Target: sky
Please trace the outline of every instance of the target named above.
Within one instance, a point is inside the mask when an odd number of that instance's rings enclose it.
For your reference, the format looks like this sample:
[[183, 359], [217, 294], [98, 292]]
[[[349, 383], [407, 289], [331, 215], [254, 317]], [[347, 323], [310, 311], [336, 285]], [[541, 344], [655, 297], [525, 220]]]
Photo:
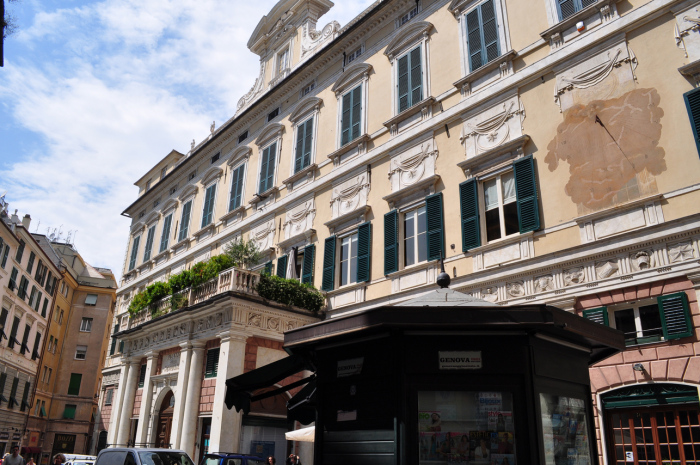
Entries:
[[[5, 190], [10, 213], [17, 209], [20, 217], [31, 214], [30, 232], [57, 232], [64, 241], [69, 236], [85, 260], [93, 266], [110, 268], [120, 280], [128, 240], [130, 220], [119, 214], [137, 198], [138, 188], [132, 184], [173, 149], [187, 154], [192, 138], [198, 143], [208, 135], [212, 120], [219, 126], [234, 115], [238, 99], [250, 89], [259, 71], [259, 58], [245, 47], [258, 21], [273, 7], [277, 0], [19, 0], [5, 5], [16, 21], [17, 31], [5, 41], [5, 64], [0, 70], [0, 197]], [[372, 0], [336, 0], [336, 5], [318, 21], [318, 29], [334, 19], [343, 26], [371, 4]]]

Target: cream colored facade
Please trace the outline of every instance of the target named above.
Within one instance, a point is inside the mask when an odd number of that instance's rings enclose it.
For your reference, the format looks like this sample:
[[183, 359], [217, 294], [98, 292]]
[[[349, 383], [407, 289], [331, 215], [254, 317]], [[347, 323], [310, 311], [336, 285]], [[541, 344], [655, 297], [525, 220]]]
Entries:
[[[331, 22], [319, 29], [317, 19], [332, 7], [330, 1], [282, 1], [259, 22], [247, 46], [260, 57], [260, 73], [249, 93], [240, 99], [237, 114], [184, 155], [173, 151], [137, 182], [140, 197], [124, 211], [132, 220], [117, 307], [124, 351], [107, 360], [108, 370], [131, 400], [125, 364], [147, 354], [133, 345], [142, 322], [128, 320], [125, 312], [134, 293], [220, 251], [237, 236], [252, 239], [267, 253], [276, 273], [292, 274], [290, 252], [297, 250], [301, 277], [326, 290], [329, 317], [411, 299], [433, 288], [441, 254], [455, 289], [501, 305], [542, 301], [582, 315], [599, 317], [630, 332], [628, 351], [591, 369], [591, 391], [596, 405], [597, 447], [603, 464], [630, 445], [612, 444], [607, 406], [614, 393], [634, 397], [634, 388], [652, 381], [661, 390], [700, 385], [697, 300], [700, 223], [700, 161], [692, 124], [700, 119], [691, 94], [700, 65], [699, 2], [668, 0], [589, 1], [521, 0], [386, 1], [374, 4], [346, 26]], [[662, 307], [665, 297], [677, 299], [686, 330], [673, 334]], [[191, 451], [198, 431], [189, 431], [175, 445]], [[193, 324], [184, 332], [183, 351], [198, 340]], [[225, 448], [236, 450], [240, 443], [236, 433]], [[110, 434], [120, 425], [113, 413]], [[647, 327], [656, 317], [664, 328]], [[128, 436], [128, 427], [121, 426], [121, 440]]]

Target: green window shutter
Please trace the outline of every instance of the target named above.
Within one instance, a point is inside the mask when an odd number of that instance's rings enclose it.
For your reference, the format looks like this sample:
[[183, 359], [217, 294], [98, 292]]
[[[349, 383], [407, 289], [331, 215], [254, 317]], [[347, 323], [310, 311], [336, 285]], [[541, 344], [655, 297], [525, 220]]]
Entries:
[[37, 298], [35, 302], [34, 309], [37, 313], [39, 312], [39, 308], [43, 294], [39, 291], [37, 293]]
[[39, 347], [41, 339], [41, 333], [37, 332], [36, 334], [33, 351], [32, 352], [32, 360], [36, 360], [40, 356], [39, 351]]
[[25, 328], [25, 332], [24, 332], [20, 348], [20, 354], [24, 354], [29, 350], [27, 346], [29, 335], [31, 330], [31, 326], [26, 324]]
[[306, 124], [299, 124], [297, 128], [297, 135], [295, 155], [294, 166], [294, 172], [296, 173], [300, 171], [303, 167], [303, 160], [304, 148]]
[[259, 193], [265, 192], [273, 187], [276, 150], [276, 142], [263, 150], [260, 179]]
[[265, 274], [270, 275], [272, 274], [273, 264], [273, 262], [272, 261], [268, 261], [264, 266], [263, 271]]
[[540, 229], [540, 225], [538, 199], [533, 157], [530, 155], [513, 162], [518, 214], [521, 234], [526, 232], [533, 231]]
[[460, 200], [460, 206], [462, 230], [462, 251], [466, 252], [481, 245], [480, 238], [479, 208], [478, 203], [478, 185], [476, 179], [472, 179], [459, 184]]
[[288, 262], [288, 255], [284, 255], [284, 256], [279, 257], [277, 261], [277, 266], [276, 275], [281, 278], [286, 278], [286, 274]]
[[351, 136], [351, 140], [355, 140], [357, 138], [361, 135], [361, 121], [362, 99], [362, 87], [363, 86], [359, 85], [352, 90], [352, 109]]
[[41, 278], [43, 267], [43, 262], [40, 260], [39, 260], [36, 271], [35, 276], [35, 281], [37, 281], [41, 286]]
[[9, 401], [8, 408], [12, 408], [15, 405], [19, 404], [17, 401], [16, 396], [19, 382], [19, 378], [15, 377], [12, 384]]
[[690, 121], [693, 135], [699, 154], [700, 152], [700, 88], [688, 92], [683, 95]]
[[0, 342], [1, 344], [3, 338], [7, 339], [6, 333], [5, 332], [5, 328], [6, 322], [8, 315], [8, 310], [7, 310], [3, 308], [1, 311], [0, 316]]
[[33, 266], [36, 256], [34, 252], [32, 251], [30, 254], [27, 266], [27, 271], [31, 276]]
[[48, 298], [45, 297], [44, 300], [41, 312], [42, 317], [46, 318], [47, 312], [48, 302]]
[[150, 260], [152, 249], [153, 242], [155, 231], [156, 226], [155, 225], [150, 228], [149, 229], [147, 235], [147, 239], [145, 248], [143, 261], [145, 262], [149, 260]]
[[427, 231], [426, 235], [428, 256], [428, 261], [437, 260], [443, 257], [444, 245], [443, 207], [442, 196], [442, 192], [426, 197], [426, 209]]
[[141, 364], [140, 369], [138, 385], [139, 388], [143, 388], [145, 384], [146, 372], [147, 368], [147, 364]]
[[479, 13], [479, 8], [474, 8], [466, 17], [466, 22], [470, 70], [474, 71], [482, 66], [482, 46], [481, 31]]
[[216, 184], [214, 184], [207, 188], [206, 190], [201, 225], [202, 228], [210, 224], [212, 221], [214, 205]]
[[82, 379], [82, 374], [72, 373], [70, 379], [68, 390], [68, 395], [78, 396], [80, 391], [80, 387]]
[[384, 274], [387, 275], [398, 270], [398, 211], [393, 209], [392, 211], [384, 215]]
[[28, 403], [29, 394], [30, 388], [30, 383], [31, 382], [27, 381], [25, 383], [20, 410], [23, 411], [30, 407]]
[[418, 103], [423, 100], [422, 85], [422, 71], [421, 48], [420, 46], [415, 48], [409, 53], [410, 57], [410, 64], [411, 68], [410, 75], [411, 97], [410, 106], [416, 105]]
[[8, 399], [4, 397], [4, 393], [7, 376], [7, 374], [5, 373], [1, 373], [0, 376], [0, 406], [4, 400], [6, 403]]
[[217, 376], [218, 372], [218, 368], [220, 353], [220, 348], [215, 348], [207, 351], [207, 355], [205, 371], [205, 378], [212, 378]]
[[132, 251], [129, 264], [129, 271], [133, 270], [135, 268], [137, 257], [140, 239], [140, 236], [139, 236], [135, 238], [134, 239], [132, 246]]
[[336, 253], [336, 247], [337, 237], [334, 235], [326, 238], [324, 245], [323, 273], [322, 278], [322, 285], [321, 289], [324, 291], [329, 291], [334, 290]]
[[371, 222], [365, 222], [358, 227], [358, 254], [357, 277], [357, 282], [370, 282], [371, 256]]
[[67, 405], [69, 404], [65, 405], [63, 417], [65, 419], [75, 419], [75, 417], [77, 406], [75, 405]]
[[498, 30], [495, 7], [493, 0], [488, 0], [482, 4], [479, 8], [481, 15], [483, 39], [486, 60], [485, 64], [495, 59], [500, 55], [499, 50]]
[[678, 338], [688, 337], [693, 335], [693, 329], [687, 295], [683, 292], [671, 294], [657, 297], [663, 332], [665, 340], [680, 339]]
[[398, 63], [398, 112], [400, 113], [411, 107], [410, 102], [409, 63], [409, 53], [399, 58]]
[[582, 315], [583, 317], [600, 324], [607, 326], [609, 326], [609, 319], [608, 314], [607, 307], [601, 307], [585, 310], [584, 310]]
[[178, 237], [178, 241], [182, 241], [188, 237], [188, 229], [190, 218], [192, 203], [191, 199], [190, 201], [186, 203], [183, 207], [182, 215], [180, 225], [180, 229]]
[[119, 330], [119, 325], [115, 324], [113, 328], [113, 333], [110, 351], [110, 355], [114, 355], [116, 350], [116, 346], [117, 340], [115, 336], [113, 335], [116, 334]]
[[243, 177], [244, 165], [241, 165], [232, 171], [232, 183], [231, 188], [229, 208], [229, 212], [237, 208], [241, 205], [241, 201], [243, 182]]
[[167, 249], [169, 240], [171, 226], [172, 218], [172, 213], [165, 218], [161, 237], [160, 244], [159, 253], [164, 251]]
[[341, 146], [344, 146], [352, 140], [351, 136], [352, 122], [352, 99], [353, 91], [350, 91], [343, 95], [342, 100], [341, 132]]
[[302, 268], [302, 277], [301, 282], [304, 283], [313, 284], [314, 259], [315, 257], [315, 244], [311, 244], [304, 248], [304, 254]]
[[15, 317], [13, 323], [10, 334], [8, 345], [8, 347], [13, 348], [16, 343], [19, 343], [16, 339], [20, 321], [19, 317]]

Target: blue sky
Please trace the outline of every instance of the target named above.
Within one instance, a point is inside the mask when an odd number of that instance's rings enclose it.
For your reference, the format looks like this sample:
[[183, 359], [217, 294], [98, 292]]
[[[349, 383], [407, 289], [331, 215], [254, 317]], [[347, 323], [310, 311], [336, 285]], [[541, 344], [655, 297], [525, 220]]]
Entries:
[[[186, 153], [193, 138], [199, 142], [207, 136], [212, 120], [218, 126], [233, 116], [238, 99], [251, 87], [259, 70], [259, 58], [245, 47], [257, 21], [273, 7], [275, 0], [242, 1], [238, 0], [23, 0], [5, 5], [16, 20], [19, 30], [5, 42], [5, 67], [0, 69], [0, 195], [6, 190], [11, 211], [32, 215], [31, 232], [46, 233], [48, 228], [74, 233], [76, 248], [91, 265], [111, 268], [120, 278], [128, 236], [129, 220], [119, 215], [137, 196], [137, 188], [132, 184], [173, 149]], [[319, 29], [333, 19], [343, 25], [371, 4], [371, 0], [340, 1], [318, 22]]]

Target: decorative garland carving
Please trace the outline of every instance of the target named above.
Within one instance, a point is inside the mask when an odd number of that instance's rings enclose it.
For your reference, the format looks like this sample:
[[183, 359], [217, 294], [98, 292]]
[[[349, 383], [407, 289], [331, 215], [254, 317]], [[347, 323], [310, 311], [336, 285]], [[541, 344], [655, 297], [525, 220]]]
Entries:
[[259, 94], [262, 93], [264, 86], [265, 62], [264, 60], [261, 60], [260, 65], [260, 72], [249, 92], [240, 98], [237, 104], [237, 110], [235, 116], [251, 103], [252, 103]]
[[325, 43], [336, 38], [340, 29], [340, 24], [336, 21], [332, 21], [323, 27], [321, 31], [315, 30], [315, 24], [308, 22], [304, 25], [302, 32], [301, 51], [301, 61], [311, 56], [315, 50], [321, 47]]

